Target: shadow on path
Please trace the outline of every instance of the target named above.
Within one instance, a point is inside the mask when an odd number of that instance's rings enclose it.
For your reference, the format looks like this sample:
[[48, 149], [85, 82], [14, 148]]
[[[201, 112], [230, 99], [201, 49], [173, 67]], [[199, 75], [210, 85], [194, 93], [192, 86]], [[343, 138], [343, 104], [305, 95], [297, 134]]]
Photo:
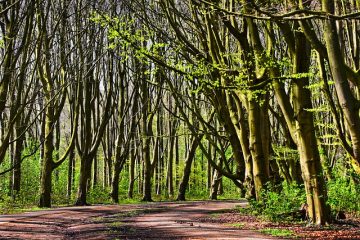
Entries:
[[238, 205], [242, 206], [246, 205], [246, 201], [194, 201], [190, 202], [163, 202], [139, 204], [119, 205], [99, 205], [80, 207], [70, 207], [47, 210], [14, 215], [0, 215], [0, 239], [88, 239], [86, 240], [95, 239], [274, 239], [253, 231], [237, 229], [226, 225], [215, 223], [204, 223], [198, 220], [202, 217], [212, 214], [220, 214], [228, 209], [232, 209]]

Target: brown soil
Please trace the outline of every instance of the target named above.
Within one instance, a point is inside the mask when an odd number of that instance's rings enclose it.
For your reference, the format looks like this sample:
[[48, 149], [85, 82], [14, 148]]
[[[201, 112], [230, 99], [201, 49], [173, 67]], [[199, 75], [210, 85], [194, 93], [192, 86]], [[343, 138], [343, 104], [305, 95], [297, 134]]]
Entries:
[[238, 205], [245, 205], [245, 201], [197, 201], [193, 202], [167, 202], [142, 204], [120, 205], [101, 205], [81, 207], [70, 207], [13, 215], [4, 215], [0, 216], [0, 239], [100, 239], [274, 239], [274, 238], [263, 235], [256, 231], [245, 229], [241, 229], [219, 222], [203, 221], [203, 219], [220, 217], [233, 208]]

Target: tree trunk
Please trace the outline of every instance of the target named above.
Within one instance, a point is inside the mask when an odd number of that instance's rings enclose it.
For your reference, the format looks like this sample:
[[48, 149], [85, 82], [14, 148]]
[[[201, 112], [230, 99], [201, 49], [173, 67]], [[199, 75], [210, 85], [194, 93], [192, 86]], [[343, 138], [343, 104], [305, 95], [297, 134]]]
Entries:
[[[322, 174], [322, 170], [315, 133], [315, 130], [312, 111], [311, 112], [306, 109], [312, 109], [311, 92], [307, 87], [309, 84], [309, 78], [302, 78], [294, 80], [293, 91], [293, 101], [296, 127], [296, 131], [293, 135], [297, 136], [297, 143], [300, 156], [300, 163], [307, 197], [308, 211], [309, 217], [315, 224], [324, 224], [330, 221], [330, 214], [328, 206], [326, 204], [327, 198], [327, 194], [324, 179]], [[309, 44], [306, 44], [306, 39], [303, 33], [296, 33], [296, 53], [293, 57], [293, 73], [305, 73], [309, 71], [310, 61], [310, 48]]]
[[111, 193], [110, 193], [112, 201], [115, 203], [119, 203], [119, 190], [120, 174], [123, 168], [125, 161], [121, 155], [120, 160], [115, 162], [113, 176], [111, 186]]
[[81, 156], [81, 160], [80, 175], [78, 189], [77, 195], [77, 199], [75, 203], [76, 206], [84, 206], [88, 205], [87, 200], [87, 193], [89, 182], [90, 184], [91, 176], [92, 160], [93, 160], [92, 156], [88, 155]]
[[264, 136], [263, 129], [261, 129], [261, 111], [263, 111], [260, 106], [260, 103], [255, 99], [251, 99], [249, 102], [248, 116], [250, 135], [250, 149], [252, 158], [252, 162], [253, 166], [252, 170], [254, 181], [255, 191], [257, 200], [261, 200], [261, 191], [265, 188], [266, 184], [269, 179], [269, 159], [266, 159], [266, 155], [261, 141]]
[[169, 141], [169, 146], [168, 159], [167, 176], [167, 182], [168, 192], [169, 196], [173, 196], [174, 194], [173, 177], [173, 154], [174, 142], [174, 138], [170, 136]]
[[[233, 109], [232, 119], [234, 126], [238, 126], [236, 128], [240, 143], [242, 151], [244, 162], [244, 172], [245, 170], [244, 176], [245, 198], [252, 199], [256, 198], [254, 183], [253, 172], [253, 164], [252, 157], [250, 149], [249, 134], [249, 121], [246, 120], [244, 110], [242, 105], [240, 101], [240, 97], [237, 95], [233, 97], [236, 105], [236, 114]], [[237, 115], [238, 119], [235, 118]]]
[[203, 138], [202, 137], [202, 135], [198, 137], [194, 137], [191, 144], [190, 150], [186, 159], [185, 164], [183, 175], [179, 185], [178, 195], [177, 197], [177, 201], [184, 201], [186, 200], [185, 196], [189, 181], [191, 170], [191, 166], [194, 159], [195, 158], [196, 150], [199, 144], [199, 139]]
[[17, 138], [18, 139], [15, 144], [14, 150], [13, 159], [14, 168], [12, 174], [12, 193], [13, 199], [16, 195], [16, 194], [20, 192], [21, 188], [21, 157], [23, 148], [23, 144], [25, 139], [24, 135], [20, 136], [23, 132], [25, 130], [21, 118], [19, 117], [16, 124], [15, 134], [15, 138]]
[[93, 162], [93, 170], [92, 183], [92, 187], [93, 189], [97, 186], [98, 182], [98, 160], [97, 156], [95, 156]]
[[42, 164], [41, 174], [40, 191], [40, 198], [39, 207], [47, 207], [47, 208], [51, 207], [51, 199], [52, 179], [53, 165], [52, 167], [53, 159], [53, 153], [54, 149], [53, 140], [53, 127], [55, 123], [53, 118], [54, 114], [53, 108], [51, 103], [47, 108], [46, 112], [45, 129], [45, 134], [46, 138], [44, 144], [44, 154]]
[[135, 143], [132, 147], [130, 155], [129, 175], [129, 183], [128, 194], [128, 198], [133, 198], [133, 193], [135, 178], [134, 180], [135, 166]]
[[70, 201], [72, 194], [73, 186], [74, 182], [75, 164], [75, 146], [76, 145], [72, 144], [71, 149], [69, 154], [68, 163], [68, 168], [67, 185], [67, 197]]
[[[324, 179], [322, 175], [322, 171], [316, 138], [312, 112], [307, 109], [312, 109], [311, 92], [307, 87], [309, 84], [309, 80], [306, 76], [302, 78], [293, 79], [292, 90], [292, 107], [289, 98], [286, 94], [283, 86], [279, 82], [275, 81], [273, 85], [275, 90], [275, 94], [277, 98], [292, 137], [298, 148], [300, 159], [301, 170], [306, 192], [309, 217], [313, 223], [322, 224], [329, 222], [330, 216], [329, 208], [326, 204], [327, 196]], [[293, 68], [293, 74], [306, 73], [309, 71], [311, 53], [309, 43], [307, 42], [304, 34], [297, 31], [294, 35], [295, 43], [291, 52]]]
[[[360, 127], [359, 104], [355, 104], [359, 101], [354, 96], [351, 90], [346, 74], [346, 70], [340, 45], [339, 37], [337, 33], [336, 24], [335, 20], [326, 20], [324, 26], [324, 35], [330, 68], [334, 81], [334, 83], [338, 99], [346, 120], [348, 129], [350, 134], [353, 151], [351, 164], [356, 172], [360, 174]], [[334, 0], [322, 0], [322, 8], [324, 12], [334, 13]]]
[[322, 225], [330, 221], [329, 210], [326, 204], [327, 196], [326, 192], [324, 179], [323, 179], [319, 153], [316, 147], [316, 141], [314, 133], [314, 129], [311, 129], [312, 121], [310, 122], [307, 118], [299, 124], [307, 124], [304, 122], [308, 122], [307, 126], [305, 126], [298, 132], [299, 136], [299, 149], [301, 166], [307, 198], [308, 210], [309, 217], [313, 222], [317, 224]]
[[152, 201], [152, 180], [151, 182], [153, 171], [151, 163], [150, 154], [150, 147], [149, 149], [150, 141], [148, 140], [146, 140], [143, 147], [143, 151], [144, 171], [144, 175], [143, 182], [144, 180], [143, 187], [143, 196], [142, 201]]
[[211, 200], [217, 200], [218, 192], [221, 179], [219, 172], [216, 169], [214, 172], [211, 186], [210, 197]]
[[[55, 159], [59, 159], [60, 157], [59, 150], [60, 152], [60, 138], [61, 140], [60, 131], [60, 119], [57, 119], [56, 121], [55, 128], [55, 132], [54, 141], [55, 139], [54, 145]], [[59, 171], [60, 170], [56, 169], [54, 170], [55, 182], [56, 184], [59, 180]]]

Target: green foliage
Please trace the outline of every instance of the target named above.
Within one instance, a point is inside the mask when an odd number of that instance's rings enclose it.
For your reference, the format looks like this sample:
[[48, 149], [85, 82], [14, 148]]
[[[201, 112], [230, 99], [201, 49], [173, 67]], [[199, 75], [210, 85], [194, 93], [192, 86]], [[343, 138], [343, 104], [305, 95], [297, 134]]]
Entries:
[[[39, 198], [38, 197], [39, 182], [34, 179], [40, 179], [40, 174], [39, 151], [27, 158], [22, 162], [21, 169], [21, 191], [15, 193], [11, 197], [11, 192], [9, 188], [10, 184], [10, 176], [11, 172], [0, 177], [0, 212], [5, 213], [17, 212], [24, 208], [32, 207], [36, 205]], [[4, 162], [1, 166], [0, 170], [8, 170], [11, 166], [9, 156], [6, 156]], [[29, 144], [29, 147], [25, 148], [22, 153], [22, 156], [26, 156], [33, 152], [32, 145], [33, 144]]]
[[90, 190], [88, 193], [88, 199], [89, 203], [93, 204], [96, 203], [111, 203], [109, 193], [110, 193], [110, 189], [105, 189], [101, 186], [99, 186], [97, 185], [90, 189]]
[[328, 182], [327, 187], [328, 185], [328, 203], [333, 211], [343, 211], [356, 213], [360, 213], [360, 200], [359, 202], [360, 186], [354, 183], [349, 177], [342, 176], [338, 176], [338, 177]]
[[67, 196], [67, 173], [68, 161], [66, 161], [62, 164], [59, 167], [53, 171], [52, 178], [52, 200], [53, 204], [58, 205], [70, 204], [69, 199], [63, 196]]
[[294, 235], [293, 231], [286, 229], [271, 228], [267, 228], [265, 229], [259, 230], [259, 232], [260, 232], [274, 236], [279, 237], [289, 237]]
[[262, 200], [257, 202], [258, 201], [252, 200], [250, 202], [250, 206], [249, 210], [253, 213], [257, 215], [262, 215], [269, 219], [273, 221], [284, 220], [284, 215], [291, 220], [292, 216], [285, 214], [295, 211], [300, 208], [301, 205], [306, 202], [306, 197], [305, 192], [303, 187], [295, 184], [288, 184], [284, 182], [279, 186], [268, 186], [267, 190], [263, 190], [262, 195]]
[[[303, 203], [306, 203], [306, 195], [303, 186], [299, 186], [295, 184], [288, 184], [284, 182], [279, 186], [268, 186], [267, 191], [262, 191], [262, 201], [251, 200], [249, 208], [240, 208], [239, 211], [249, 214], [260, 215], [272, 221], [276, 221], [293, 220], [294, 215], [290, 213], [296, 212]], [[360, 211], [360, 202], [357, 200], [360, 192], [360, 186], [355, 183], [351, 178], [345, 175], [343, 176], [338, 176], [339, 174], [334, 175], [338, 175], [332, 180], [327, 183], [328, 195], [328, 203], [335, 215], [339, 211], [343, 211], [358, 214]]]
[[243, 223], [230, 223], [232, 224], [228, 224], [231, 226], [237, 228], [243, 228], [245, 224]]
[[119, 204], [134, 204], [141, 203], [141, 197], [143, 196], [138, 195], [137, 196], [133, 196], [135, 197], [131, 199], [129, 198], [123, 198], [119, 199]]
[[[21, 203], [25, 205], [25, 202], [32, 204], [36, 204], [38, 200], [38, 190], [40, 185], [40, 181], [34, 181], [34, 179], [40, 179], [40, 169], [41, 171], [40, 162], [40, 152], [38, 151], [32, 156], [24, 160], [21, 167], [22, 174], [21, 183], [21, 191], [19, 194]], [[33, 150], [28, 148], [27, 148], [23, 151], [23, 155], [27, 155]]]
[[[194, 87], [191, 91], [196, 93], [205, 91], [210, 89], [223, 88], [229, 88], [247, 85], [249, 81], [249, 74], [245, 67], [241, 67], [235, 70], [239, 73], [235, 79], [225, 65], [212, 62], [210, 64], [206, 59], [193, 58], [190, 60], [183, 59], [179, 60], [178, 56], [183, 50], [181, 44], [171, 44], [167, 42], [163, 42], [155, 35], [154, 30], [144, 25], [139, 26], [133, 19], [126, 17], [119, 18], [117, 17], [111, 17], [107, 14], [99, 12], [93, 12], [89, 19], [107, 30], [108, 42], [108, 48], [112, 50], [116, 50], [117, 55], [121, 57], [121, 61], [126, 61], [130, 56], [134, 56], [140, 61], [148, 64], [151, 62], [159, 66], [162, 66], [172, 70], [182, 76], [184, 80], [192, 83]], [[286, 64], [267, 57], [265, 53], [258, 57], [251, 56], [251, 61], [245, 62], [241, 57], [243, 53], [236, 53], [234, 54], [224, 54], [225, 57], [233, 58], [237, 62], [241, 63], [240, 66], [245, 65], [250, 66], [256, 61], [261, 60], [268, 67], [276, 65], [286, 65]], [[257, 90], [259, 91], [253, 91], [252, 97], [256, 97], [262, 95], [268, 91]], [[154, 75], [155, 67], [147, 70], [148, 75]], [[214, 77], [213, 73], [220, 73], [225, 78]], [[223, 82], [224, 78], [226, 82], [225, 87]]]
[[206, 177], [207, 175], [206, 168], [204, 168], [204, 163], [207, 162], [205, 156], [203, 156], [201, 150], [197, 149], [193, 163], [191, 172], [190, 177], [189, 184], [187, 190], [187, 194], [186, 192], [187, 199], [208, 199], [209, 195], [208, 190], [206, 186], [206, 181], [207, 181]]
[[287, 161], [285, 160], [294, 159], [299, 160], [299, 154], [297, 149], [291, 149], [291, 148], [273, 144], [272, 146], [274, 153], [274, 154], [272, 157], [273, 159], [278, 160]]
[[5, 195], [7, 194], [3, 194], [4, 195], [1, 195], [0, 212], [0, 214], [7, 214], [15, 212], [16, 207], [16, 203], [11, 196]]

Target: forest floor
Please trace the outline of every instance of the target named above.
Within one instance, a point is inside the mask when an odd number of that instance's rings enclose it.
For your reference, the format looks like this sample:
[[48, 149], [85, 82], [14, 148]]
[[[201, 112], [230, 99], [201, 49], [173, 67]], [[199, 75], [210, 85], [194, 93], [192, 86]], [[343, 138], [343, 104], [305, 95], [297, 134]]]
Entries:
[[69, 207], [10, 215], [0, 215], [0, 239], [88, 239], [211, 239], [280, 239], [280, 237], [273, 237], [264, 234], [260, 231], [270, 232], [280, 235], [286, 232], [284, 239], [296, 238], [301, 239], [354, 239], [360, 239], [360, 226], [355, 227], [353, 221], [349, 228], [345, 226], [321, 229], [304, 227], [300, 225], [282, 225], [261, 221], [252, 216], [244, 215], [233, 209], [238, 206], [246, 206], [246, 201], [190, 201], [188, 202], [161, 202], [138, 204], [106, 205], [97, 205], [81, 207]]

